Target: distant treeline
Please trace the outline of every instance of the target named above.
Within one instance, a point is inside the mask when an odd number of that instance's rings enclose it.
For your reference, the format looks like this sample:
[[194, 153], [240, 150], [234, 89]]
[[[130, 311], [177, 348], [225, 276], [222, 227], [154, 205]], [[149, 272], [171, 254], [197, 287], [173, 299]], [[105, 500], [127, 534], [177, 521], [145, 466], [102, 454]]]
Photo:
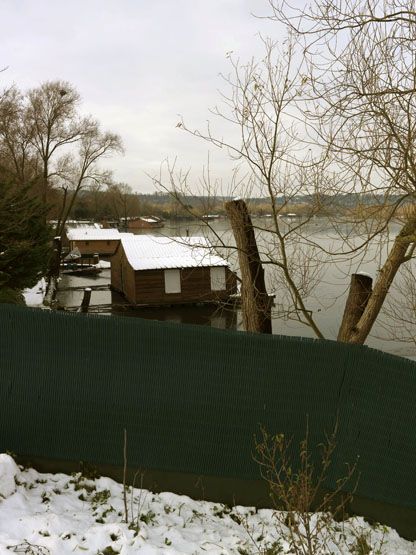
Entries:
[[[73, 219], [85, 219], [97, 221], [108, 220], [118, 220], [129, 217], [154, 215], [166, 219], [189, 219], [210, 214], [225, 215], [225, 203], [231, 198], [222, 196], [184, 196], [178, 197], [173, 194], [165, 193], [134, 193], [131, 188], [125, 185], [112, 185], [104, 189], [86, 189], [81, 191], [71, 213]], [[378, 215], [383, 214], [384, 205], [382, 196], [350, 194], [344, 195], [315, 197], [310, 195], [298, 196], [289, 200], [282, 197], [276, 197], [276, 207], [280, 214], [294, 213], [300, 216], [307, 216], [311, 213], [326, 216], [353, 214], [359, 217], [370, 212]], [[261, 216], [270, 215], [272, 211], [270, 199], [262, 198], [246, 199], [252, 216]], [[51, 213], [51, 219], [55, 216], [52, 204]], [[57, 197], [55, 204], [59, 207], [59, 201]], [[389, 203], [395, 200], [390, 198]], [[58, 196], [60, 191], [55, 191]]]

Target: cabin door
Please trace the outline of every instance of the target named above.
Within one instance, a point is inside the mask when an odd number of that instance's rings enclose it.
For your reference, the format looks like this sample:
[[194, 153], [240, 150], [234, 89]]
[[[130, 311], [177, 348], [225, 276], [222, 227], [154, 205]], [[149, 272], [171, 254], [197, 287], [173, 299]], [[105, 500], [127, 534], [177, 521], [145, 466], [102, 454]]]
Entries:
[[181, 293], [180, 270], [176, 269], [164, 270], [165, 286], [165, 293], [169, 294], [176, 293]]

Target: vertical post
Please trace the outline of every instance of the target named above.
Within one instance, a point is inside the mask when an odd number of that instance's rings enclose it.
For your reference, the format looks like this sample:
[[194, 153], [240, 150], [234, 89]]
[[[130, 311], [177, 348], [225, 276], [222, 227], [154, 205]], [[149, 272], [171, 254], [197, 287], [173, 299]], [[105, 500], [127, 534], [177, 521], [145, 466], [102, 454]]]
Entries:
[[81, 306], [78, 312], [87, 313], [89, 308], [91, 296], [91, 288], [85, 288]]
[[271, 301], [266, 290], [264, 276], [264, 270], [261, 263], [253, 227], [249, 213], [245, 202], [240, 199], [227, 202], [225, 206], [232, 228], [238, 251], [242, 283], [241, 287], [243, 319], [246, 331], [272, 334], [271, 317]]

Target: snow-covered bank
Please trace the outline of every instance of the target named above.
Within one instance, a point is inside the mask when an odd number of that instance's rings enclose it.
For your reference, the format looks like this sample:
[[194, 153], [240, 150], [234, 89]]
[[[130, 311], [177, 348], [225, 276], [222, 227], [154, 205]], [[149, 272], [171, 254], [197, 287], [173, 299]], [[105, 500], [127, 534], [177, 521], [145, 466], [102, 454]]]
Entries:
[[[134, 554], [151, 555], [161, 554], [168, 555], [203, 554], [222, 555], [275, 554], [289, 552], [288, 531], [278, 530], [273, 511], [239, 507], [229, 508], [221, 504], [198, 501], [170, 493], [154, 494], [146, 490], [135, 489], [128, 497], [129, 525], [124, 522], [123, 487], [109, 478], [87, 479], [78, 474], [73, 476], [61, 474], [41, 474], [32, 469], [20, 470], [8, 455], [0, 455], [0, 555], [16, 552], [40, 555], [63, 555], [77, 553], [88, 555], [130, 555]], [[345, 535], [341, 548], [329, 545], [328, 550], [323, 548], [318, 553], [376, 553], [394, 555], [416, 554], [416, 542], [409, 542], [400, 538], [395, 531], [384, 527], [371, 527], [361, 519], [356, 518], [343, 523], [332, 523], [338, 537]], [[364, 538], [367, 545], [374, 546], [372, 551], [356, 551], [358, 538]]]
[[44, 278], [40, 278], [42, 279], [33, 287], [29, 289], [26, 289], [22, 292], [27, 306], [33, 307], [42, 306], [46, 290], [46, 282]]

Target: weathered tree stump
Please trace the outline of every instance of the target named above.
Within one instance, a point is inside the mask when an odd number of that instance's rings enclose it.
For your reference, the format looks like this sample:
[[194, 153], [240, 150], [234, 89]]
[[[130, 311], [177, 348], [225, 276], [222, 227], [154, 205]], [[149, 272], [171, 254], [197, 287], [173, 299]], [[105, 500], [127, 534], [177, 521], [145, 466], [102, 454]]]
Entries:
[[349, 293], [345, 306], [343, 317], [337, 339], [339, 341], [346, 342], [350, 342], [350, 338], [366, 307], [372, 291], [372, 279], [369, 275], [357, 273], [358, 274], [352, 274]]
[[241, 293], [243, 320], [246, 331], [262, 333], [272, 333], [271, 318], [271, 300], [267, 293], [264, 277], [264, 270], [261, 263], [253, 227], [246, 203], [242, 200], [233, 200], [225, 204], [237, 246], [242, 283]]

